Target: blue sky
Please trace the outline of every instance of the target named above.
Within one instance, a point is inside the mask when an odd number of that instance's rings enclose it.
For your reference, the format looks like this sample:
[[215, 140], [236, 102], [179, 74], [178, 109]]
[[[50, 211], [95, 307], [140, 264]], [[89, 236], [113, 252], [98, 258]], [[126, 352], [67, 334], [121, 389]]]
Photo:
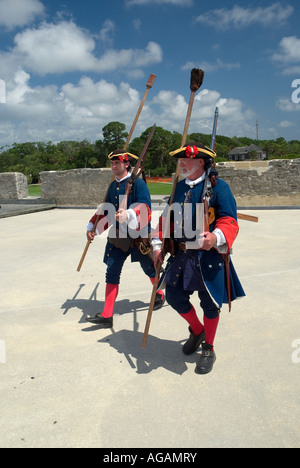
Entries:
[[196, 95], [189, 131], [211, 134], [215, 107], [219, 107], [218, 133], [223, 135], [256, 137], [256, 120], [260, 139], [273, 139], [281, 137], [300, 140], [300, 5], [296, 0], [255, 2], [184, 0], [0, 0], [0, 146], [25, 141], [97, 140], [102, 137], [102, 128], [108, 123], [115, 120], [125, 123], [129, 131], [144, 93], [149, 75], [153, 72], [158, 77], [149, 93], [133, 137], [155, 123], [168, 130], [182, 133], [190, 94], [189, 84], [191, 68], [202, 68], [205, 73], [203, 85]]

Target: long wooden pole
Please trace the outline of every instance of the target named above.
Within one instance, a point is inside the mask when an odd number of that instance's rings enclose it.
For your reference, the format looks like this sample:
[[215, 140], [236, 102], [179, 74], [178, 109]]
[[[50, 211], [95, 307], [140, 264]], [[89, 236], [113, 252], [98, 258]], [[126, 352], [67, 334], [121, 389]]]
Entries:
[[126, 150], [131, 138], [137, 122], [139, 118], [141, 112], [145, 102], [150, 89], [151, 89], [153, 85], [156, 78], [156, 76], [155, 74], [151, 74], [146, 85], [146, 89], [147, 88], [145, 92], [142, 100], [138, 110], [131, 129], [127, 138], [127, 140], [124, 147], [124, 150]]
[[259, 220], [259, 218], [257, 217], [244, 214], [240, 213], [237, 213], [237, 218], [240, 219], [254, 222], [258, 222]]
[[[202, 84], [204, 74], [202, 70], [197, 70], [193, 69], [191, 76], [191, 92], [185, 123], [183, 134], [182, 136], [181, 147], [183, 147], [186, 141], [194, 100], [195, 94]], [[143, 337], [142, 348], [146, 347], [147, 340], [149, 332], [152, 315], [153, 310], [159, 281], [162, 264], [159, 260], [156, 269], [156, 274], [153, 286], [147, 317], [144, 333]], [[172, 206], [177, 185], [179, 180], [180, 170], [180, 163], [178, 159], [172, 191], [169, 203], [169, 207]], [[165, 239], [165, 234], [169, 231], [170, 221], [170, 208], [167, 214], [166, 223], [163, 236], [162, 243], [162, 252], [164, 251]], [[198, 72], [198, 79], [200, 75], [201, 76], [198, 82], [193, 81], [193, 72]]]
[[[142, 100], [136, 115], [130, 131], [125, 144], [123, 150], [126, 151], [134, 130], [145, 102], [150, 89], [151, 89], [156, 78], [156, 74], [151, 74], [147, 82], [146, 87], [147, 88], [145, 92]], [[87, 242], [79, 263], [77, 269], [78, 273], [80, 271], [85, 258], [89, 248], [92, 241], [88, 240]], [[97, 216], [91, 232], [94, 233], [102, 213], [102, 209]], [[107, 198], [108, 193], [108, 189], [107, 190], [103, 202], [104, 204]], [[114, 178], [113, 176], [108, 187], [109, 189], [110, 184], [113, 182]]]

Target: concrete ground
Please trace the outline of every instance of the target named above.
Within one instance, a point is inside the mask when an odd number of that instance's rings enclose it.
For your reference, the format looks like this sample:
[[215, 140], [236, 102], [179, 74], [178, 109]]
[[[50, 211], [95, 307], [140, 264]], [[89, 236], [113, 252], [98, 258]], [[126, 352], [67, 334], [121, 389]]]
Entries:
[[29, 197], [19, 200], [12, 200], [0, 201], [0, 219], [14, 216], [18, 216], [22, 214], [29, 214], [52, 209], [56, 208], [55, 200], [43, 200], [39, 197]]
[[[275, 447], [294, 448], [300, 445], [300, 410], [299, 406], [300, 342], [299, 308], [300, 300], [300, 253], [297, 236], [300, 231], [300, 210], [252, 210], [247, 213], [259, 217], [259, 224], [240, 220], [240, 233], [234, 247], [233, 261], [247, 295], [244, 299], [234, 302], [231, 314], [224, 306], [215, 343], [217, 358], [212, 374], [201, 376], [194, 372], [197, 355], [185, 356], [180, 348], [188, 336], [186, 323], [167, 304], [153, 315], [146, 350], [141, 347], [152, 286], [138, 266], [126, 261], [115, 311], [113, 330], [101, 330], [85, 321], [86, 315], [98, 313], [103, 305], [105, 269], [102, 260], [106, 236], [95, 239], [89, 250], [81, 271], [76, 271], [85, 243], [85, 227], [94, 210], [78, 209], [54, 209], [36, 213], [0, 219], [0, 275], [1, 279], [0, 320], [0, 447], [28, 447], [166, 448], [239, 447]], [[155, 210], [153, 216], [155, 225], [160, 211]], [[193, 302], [199, 311], [196, 294]]]

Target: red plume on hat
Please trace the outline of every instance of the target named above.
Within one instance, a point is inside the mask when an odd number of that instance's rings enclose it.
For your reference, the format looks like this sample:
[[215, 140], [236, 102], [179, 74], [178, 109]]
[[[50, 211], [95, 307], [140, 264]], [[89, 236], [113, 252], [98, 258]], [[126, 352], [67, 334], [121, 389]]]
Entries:
[[191, 146], [188, 145], [186, 148], [185, 153], [188, 158], [194, 158], [198, 155], [199, 151], [197, 147], [195, 145]]

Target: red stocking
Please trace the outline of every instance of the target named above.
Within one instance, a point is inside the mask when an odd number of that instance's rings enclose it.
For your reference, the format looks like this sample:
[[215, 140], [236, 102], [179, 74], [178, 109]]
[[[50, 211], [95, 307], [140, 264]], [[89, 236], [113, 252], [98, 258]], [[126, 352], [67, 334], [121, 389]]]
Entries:
[[219, 315], [217, 318], [213, 319], [208, 319], [208, 318], [204, 316], [204, 322], [205, 332], [206, 340], [205, 338], [205, 343], [209, 344], [212, 346], [213, 346], [216, 333], [219, 321]]
[[[163, 291], [162, 290], [158, 290], [157, 293], [161, 295], [162, 297], [163, 295]], [[150, 278], [150, 280], [153, 286], [155, 279], [156, 278]]]
[[106, 286], [105, 303], [104, 309], [101, 315], [105, 318], [108, 318], [113, 316], [113, 311], [115, 302], [118, 294], [119, 286], [118, 284], [109, 284], [109, 282]]
[[192, 307], [189, 313], [185, 314], [180, 314], [180, 316], [184, 318], [189, 324], [191, 329], [194, 334], [195, 335], [199, 335], [203, 332], [204, 328], [204, 327], [198, 318], [195, 310], [193, 306]]

